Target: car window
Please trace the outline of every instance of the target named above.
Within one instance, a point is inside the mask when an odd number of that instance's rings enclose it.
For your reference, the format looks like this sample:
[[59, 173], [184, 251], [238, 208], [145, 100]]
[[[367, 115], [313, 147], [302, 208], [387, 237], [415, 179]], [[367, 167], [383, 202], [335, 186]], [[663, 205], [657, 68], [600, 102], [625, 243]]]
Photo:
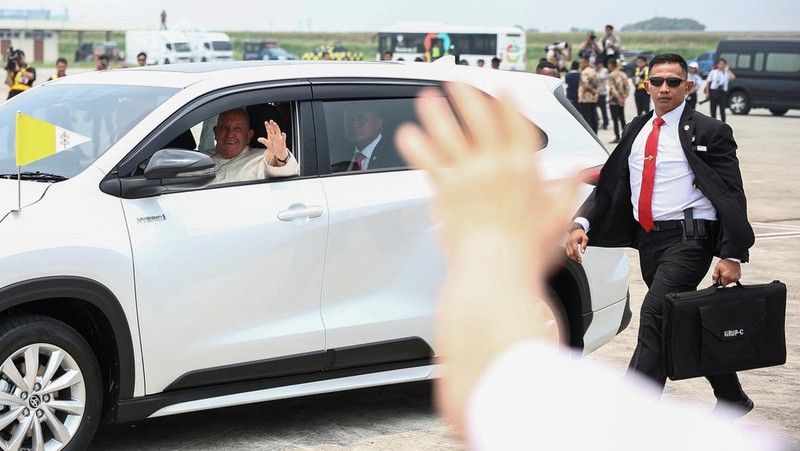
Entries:
[[92, 85], [46, 84], [0, 105], [0, 173], [16, 172], [15, 155], [16, 150], [15, 137], [15, 115], [18, 111], [89, 139], [85, 142], [24, 166], [23, 171], [38, 171], [71, 177], [83, 171], [142, 120], [146, 115], [178, 91], [177, 89], [126, 85]]
[[[243, 170], [236, 170], [236, 177], [230, 173], [232, 167], [239, 164], [246, 164], [238, 158], [249, 160], [246, 165], [254, 168], [260, 164], [266, 148], [258, 139], [268, 137], [264, 121], [275, 121], [286, 136], [286, 145], [297, 161], [300, 162], [300, 151], [299, 140], [295, 138], [297, 127], [297, 110], [295, 102], [267, 102], [241, 105], [230, 109], [230, 103], [224, 102], [209, 116], [204, 117], [188, 127], [173, 127], [165, 132], [169, 140], [159, 148], [176, 148], [201, 152], [212, 157], [217, 165], [218, 174], [226, 171], [225, 181], [215, 181], [212, 185], [227, 183], [257, 182], [262, 180], [257, 171]], [[142, 155], [136, 171], [132, 176], [141, 177], [155, 149]], [[232, 147], [238, 152], [236, 156], [225, 158]], [[249, 129], [244, 127], [249, 124]]]
[[399, 125], [405, 122], [417, 122], [413, 98], [331, 101], [322, 102], [325, 119], [327, 147], [329, 152], [329, 161], [332, 173], [405, 169], [407, 165], [396, 150], [394, 143], [394, 135]]

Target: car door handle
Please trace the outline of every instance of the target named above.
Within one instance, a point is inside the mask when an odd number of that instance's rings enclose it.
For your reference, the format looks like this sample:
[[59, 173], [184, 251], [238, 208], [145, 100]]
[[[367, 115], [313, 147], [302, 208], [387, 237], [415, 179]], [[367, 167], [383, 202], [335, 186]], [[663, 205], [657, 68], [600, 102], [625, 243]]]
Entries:
[[323, 212], [323, 208], [320, 206], [307, 206], [300, 204], [296, 204], [289, 207], [289, 209], [282, 211], [278, 213], [278, 219], [285, 221], [292, 221], [304, 218], [308, 219], [320, 217]]

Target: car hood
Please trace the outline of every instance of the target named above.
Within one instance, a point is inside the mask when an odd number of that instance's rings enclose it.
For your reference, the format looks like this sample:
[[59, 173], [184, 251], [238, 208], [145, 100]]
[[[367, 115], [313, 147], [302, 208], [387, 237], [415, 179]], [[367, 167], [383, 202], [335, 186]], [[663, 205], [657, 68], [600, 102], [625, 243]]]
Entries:
[[[18, 209], [21, 203], [23, 209], [39, 201], [47, 190], [53, 184], [40, 182], [23, 181], [20, 188], [17, 180], [0, 179], [0, 222], [12, 211]], [[19, 195], [21, 188], [21, 198]]]

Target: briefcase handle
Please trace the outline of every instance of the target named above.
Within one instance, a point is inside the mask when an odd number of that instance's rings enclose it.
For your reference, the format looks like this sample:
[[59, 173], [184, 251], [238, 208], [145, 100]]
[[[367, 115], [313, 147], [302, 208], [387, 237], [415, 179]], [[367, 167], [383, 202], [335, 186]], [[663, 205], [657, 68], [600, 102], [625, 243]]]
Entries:
[[[711, 288], [715, 288], [719, 289], [724, 288], [726, 288], [721, 285], [722, 284], [718, 282], [716, 283], [711, 283], [713, 284], [708, 287]], [[735, 283], [737, 287], [743, 288], [742, 287], [744, 286], [738, 281], [735, 282]], [[781, 283], [780, 280], [773, 280], [771, 283], [773, 284], [780, 283]]]

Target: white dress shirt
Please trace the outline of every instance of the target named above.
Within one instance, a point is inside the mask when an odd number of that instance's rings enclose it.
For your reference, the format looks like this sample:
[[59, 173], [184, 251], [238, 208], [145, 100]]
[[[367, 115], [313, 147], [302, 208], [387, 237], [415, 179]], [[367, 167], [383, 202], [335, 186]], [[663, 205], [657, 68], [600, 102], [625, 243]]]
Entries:
[[353, 170], [353, 162], [355, 162], [357, 153], [360, 152], [366, 157], [361, 164], [361, 170], [364, 171], [368, 169], [369, 163], [372, 158], [372, 154], [375, 148], [382, 138], [382, 134], [380, 132], [376, 138], [361, 150], [356, 146], [354, 147], [354, 151], [350, 166], [347, 170]]
[[216, 176], [211, 185], [231, 182], [293, 176], [299, 174], [299, 164], [290, 151], [288, 160], [284, 166], [278, 167], [269, 165], [265, 159], [265, 149], [253, 148], [247, 145], [240, 154], [233, 158], [227, 159], [214, 152], [211, 157], [215, 163]]
[[[656, 156], [656, 166], [652, 205], [653, 221], [676, 220], [684, 219], [684, 210], [692, 207], [694, 219], [717, 220], [716, 211], [708, 198], [700, 191], [693, 186], [695, 177], [689, 166], [679, 137], [680, 127], [680, 119], [685, 107], [685, 102], [661, 117], [666, 122], [661, 127]], [[638, 206], [641, 189], [646, 140], [652, 129], [656, 114], [646, 123], [634, 140], [628, 160], [630, 176], [631, 197], [634, 219], [639, 220]]]
[[728, 87], [729, 79], [728, 72], [718, 69], [713, 69], [709, 74], [706, 81], [709, 85], [709, 89], [715, 90], [719, 90], [728, 91]]

